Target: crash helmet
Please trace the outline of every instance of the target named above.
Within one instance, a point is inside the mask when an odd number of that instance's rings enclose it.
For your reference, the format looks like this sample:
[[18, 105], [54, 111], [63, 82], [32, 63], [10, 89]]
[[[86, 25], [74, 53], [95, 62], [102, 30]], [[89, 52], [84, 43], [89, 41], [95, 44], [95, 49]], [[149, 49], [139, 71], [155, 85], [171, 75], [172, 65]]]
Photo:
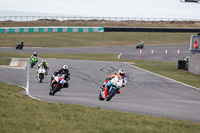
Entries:
[[46, 60], [42, 60], [42, 64], [45, 65], [46, 65]]
[[121, 77], [122, 75], [122, 79], [125, 75], [125, 73], [124, 69], [119, 69], [118, 72]]
[[63, 71], [67, 72], [68, 70], [68, 66], [67, 65], [63, 65], [62, 70], [63, 68]]
[[141, 41], [142, 45], [144, 42], [145, 41]]
[[33, 55], [37, 55], [36, 51], [35, 53], [34, 51]]

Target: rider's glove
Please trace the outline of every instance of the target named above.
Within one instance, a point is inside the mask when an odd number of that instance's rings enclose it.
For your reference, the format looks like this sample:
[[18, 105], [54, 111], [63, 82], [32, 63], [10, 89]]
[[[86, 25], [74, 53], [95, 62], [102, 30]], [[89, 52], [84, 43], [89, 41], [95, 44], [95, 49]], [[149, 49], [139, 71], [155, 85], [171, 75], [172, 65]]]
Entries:
[[67, 75], [65, 75], [66, 77], [65, 78], [67, 81], [70, 80], [70, 77], [67, 77]]

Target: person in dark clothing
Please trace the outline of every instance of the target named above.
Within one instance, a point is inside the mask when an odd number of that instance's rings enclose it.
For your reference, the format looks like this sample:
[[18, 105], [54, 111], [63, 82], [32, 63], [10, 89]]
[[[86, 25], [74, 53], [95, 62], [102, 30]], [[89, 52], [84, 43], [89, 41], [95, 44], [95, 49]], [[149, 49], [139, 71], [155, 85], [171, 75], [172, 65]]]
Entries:
[[[68, 69], [68, 66], [67, 65], [63, 65], [63, 67], [62, 68], [57, 70], [58, 71], [55, 71], [53, 76], [51, 77], [51, 81], [50, 86], [53, 87], [52, 80], [55, 79], [53, 78], [59, 74], [60, 74], [64, 76], [64, 80], [66, 81], [69, 81], [70, 79], [70, 73]], [[63, 87], [67, 87], [66, 88], [69, 86], [68, 83], [65, 83]]]
[[16, 49], [23, 49], [24, 45], [24, 42], [20, 42], [16, 47]]

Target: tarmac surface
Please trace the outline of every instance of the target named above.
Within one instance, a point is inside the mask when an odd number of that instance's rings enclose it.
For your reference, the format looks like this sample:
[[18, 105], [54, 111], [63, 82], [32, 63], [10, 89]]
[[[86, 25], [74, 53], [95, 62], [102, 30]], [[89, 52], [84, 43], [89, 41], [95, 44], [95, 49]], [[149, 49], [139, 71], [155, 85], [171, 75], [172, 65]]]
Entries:
[[[54, 54], [61, 53], [105, 53], [118, 54], [123, 53], [121, 56], [121, 58], [135, 59], [148, 60], [162, 61], [177, 62], [178, 60], [182, 60], [187, 56], [189, 55], [189, 44], [178, 44], [176, 45], [152, 45], [144, 46], [143, 51], [142, 49], [142, 54], [138, 54], [140, 53], [140, 50], [135, 48], [135, 46], [112, 47], [77, 47], [65, 48], [59, 47], [55, 48], [37, 47], [39, 48], [26, 47], [25, 46], [23, 50], [16, 50], [15, 48], [7, 47], [0, 47], [0, 53], [6, 52], [13, 53], [30, 53], [37, 52], [39, 56], [40, 53], [56, 53]], [[178, 48], [180, 52], [180, 54], [176, 54], [178, 53]], [[165, 54], [166, 50], [167, 48], [167, 54]], [[154, 53], [152, 56], [152, 49]]]
[[[30, 95], [39, 99], [51, 102], [78, 104], [91, 107], [99, 107], [110, 110], [118, 110], [126, 112], [131, 112], [156, 116], [167, 117], [192, 121], [200, 121], [200, 89], [177, 82], [130, 65], [126, 63], [119, 62], [99, 61], [76, 60], [60, 59], [46, 59], [50, 67], [49, 73], [41, 84], [36, 77], [36, 66], [30, 69], [28, 64], [26, 69], [0, 68], [0, 81], [4, 81], [26, 87], [27, 86]], [[109, 102], [105, 101], [98, 101], [99, 89], [107, 76], [116, 72], [119, 68], [124, 68], [127, 74], [128, 85], [123, 88], [121, 94], [114, 96]], [[180, 55], [176, 53], [179, 45], [174, 45], [172, 50], [168, 47], [168, 55], [163, 54], [164, 47], [160, 46], [156, 46], [154, 53], [154, 55], [150, 54], [152, 47], [144, 47], [142, 55], [148, 58], [152, 57], [152, 60], [157, 60], [174, 61], [180, 58], [180, 59], [189, 54], [187, 46], [180, 45]], [[64, 88], [53, 96], [49, 96], [49, 87], [50, 77], [57, 69], [62, 67], [63, 64], [67, 64], [71, 73], [71, 79], [69, 82], [69, 88]], [[90, 51], [96, 53], [107, 53], [111, 52], [116, 53], [123, 53], [121, 58], [125, 58], [129, 55], [137, 55], [136, 57], [130, 56], [133, 58], [138, 58], [142, 56], [138, 54], [138, 50], [136, 50], [132, 47], [118, 48], [114, 50], [110, 47], [108, 48], [102, 47], [94, 48], [72, 48], [60, 49], [60, 53], [64, 52], [68, 53], [74, 51], [78, 53]], [[37, 53], [42, 53], [41, 49], [49, 49], [49, 53], [54, 51], [53, 48], [37, 48]], [[19, 52], [34, 52], [33, 48], [26, 48]], [[0, 48], [0, 52], [5, 52], [14, 49], [10, 48]], [[172, 56], [173, 60], [166, 57], [167, 56]], [[18, 52], [20, 50], [14, 50], [14, 52]], [[162, 57], [156, 57], [157, 54]], [[177, 56], [173, 58], [173, 54]], [[136, 51], [137, 53], [131, 52]], [[28, 73], [28, 79], [27, 76], [27, 71]], [[112, 49], [112, 51], [107, 49]]]

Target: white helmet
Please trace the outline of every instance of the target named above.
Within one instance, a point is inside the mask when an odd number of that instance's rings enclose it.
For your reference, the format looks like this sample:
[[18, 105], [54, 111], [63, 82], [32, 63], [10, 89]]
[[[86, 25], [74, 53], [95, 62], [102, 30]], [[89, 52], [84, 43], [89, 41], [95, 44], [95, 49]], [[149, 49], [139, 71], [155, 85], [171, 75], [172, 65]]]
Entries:
[[34, 55], [38, 53], [34, 52]]
[[68, 68], [68, 66], [67, 65], [63, 65], [63, 68], [62, 66], [63, 70], [67, 70]]
[[120, 76], [124, 76], [125, 74], [125, 73], [124, 69], [119, 69], [118, 72], [120, 75]]

